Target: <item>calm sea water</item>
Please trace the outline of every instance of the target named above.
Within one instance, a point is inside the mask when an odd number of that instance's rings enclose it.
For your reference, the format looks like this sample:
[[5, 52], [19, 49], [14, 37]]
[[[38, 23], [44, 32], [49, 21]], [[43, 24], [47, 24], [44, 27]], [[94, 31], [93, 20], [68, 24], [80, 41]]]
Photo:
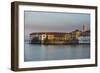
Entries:
[[76, 59], [85, 59], [90, 58], [90, 45], [36, 45], [30, 44], [27, 42], [25, 42], [24, 49], [24, 61], [38, 61], [53, 60], [64, 60], [67, 59], [65, 60]]

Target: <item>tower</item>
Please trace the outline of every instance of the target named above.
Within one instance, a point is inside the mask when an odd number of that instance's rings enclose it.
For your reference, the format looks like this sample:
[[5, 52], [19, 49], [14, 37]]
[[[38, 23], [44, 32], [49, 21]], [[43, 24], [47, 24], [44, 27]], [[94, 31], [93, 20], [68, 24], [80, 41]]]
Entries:
[[88, 29], [87, 25], [85, 23], [83, 26], [83, 32], [87, 31]]

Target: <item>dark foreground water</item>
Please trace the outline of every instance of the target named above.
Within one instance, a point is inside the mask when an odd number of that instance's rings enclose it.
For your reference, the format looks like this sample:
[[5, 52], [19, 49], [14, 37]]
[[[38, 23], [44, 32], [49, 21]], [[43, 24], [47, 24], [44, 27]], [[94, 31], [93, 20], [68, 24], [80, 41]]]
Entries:
[[30, 44], [27, 42], [25, 42], [24, 49], [24, 61], [38, 61], [53, 60], [64, 60], [67, 59], [65, 60], [76, 59], [85, 59], [90, 58], [90, 45], [36, 45]]

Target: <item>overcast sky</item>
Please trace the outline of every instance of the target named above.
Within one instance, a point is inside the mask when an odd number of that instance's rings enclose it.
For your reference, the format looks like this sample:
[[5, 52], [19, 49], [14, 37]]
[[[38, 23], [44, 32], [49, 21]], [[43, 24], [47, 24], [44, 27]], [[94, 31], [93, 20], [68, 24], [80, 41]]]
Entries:
[[28, 35], [33, 32], [70, 32], [76, 29], [82, 30], [83, 23], [84, 25], [85, 23], [88, 27], [89, 29], [90, 27], [90, 14], [76, 13], [62, 13], [48, 12], [42, 12], [34, 11], [36, 12], [32, 11], [26, 11], [24, 12], [25, 22], [24, 20], [25, 24], [25, 35]]

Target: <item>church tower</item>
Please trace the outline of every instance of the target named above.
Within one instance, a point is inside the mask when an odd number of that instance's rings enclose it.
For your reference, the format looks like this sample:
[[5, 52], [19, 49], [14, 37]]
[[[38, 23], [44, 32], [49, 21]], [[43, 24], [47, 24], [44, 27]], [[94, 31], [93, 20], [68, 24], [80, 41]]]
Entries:
[[87, 25], [85, 23], [83, 26], [83, 32], [87, 31], [88, 29]]

